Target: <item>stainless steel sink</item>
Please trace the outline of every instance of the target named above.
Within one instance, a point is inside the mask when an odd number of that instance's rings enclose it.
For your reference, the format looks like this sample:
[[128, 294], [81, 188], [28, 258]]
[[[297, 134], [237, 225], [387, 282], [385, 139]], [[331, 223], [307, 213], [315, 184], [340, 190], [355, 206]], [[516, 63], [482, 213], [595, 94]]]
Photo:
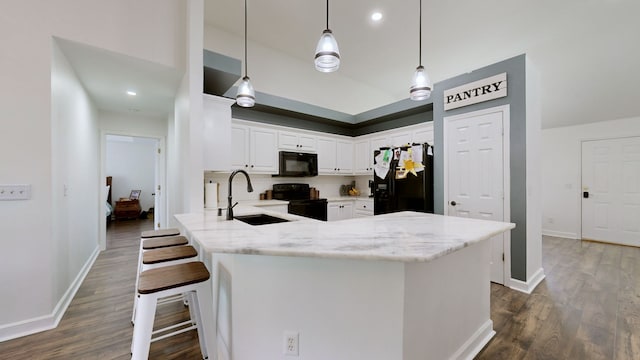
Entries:
[[265, 214], [253, 214], [251, 215], [234, 216], [234, 219], [244, 222], [251, 225], [261, 225], [278, 223], [291, 221], [286, 219], [285, 219]]

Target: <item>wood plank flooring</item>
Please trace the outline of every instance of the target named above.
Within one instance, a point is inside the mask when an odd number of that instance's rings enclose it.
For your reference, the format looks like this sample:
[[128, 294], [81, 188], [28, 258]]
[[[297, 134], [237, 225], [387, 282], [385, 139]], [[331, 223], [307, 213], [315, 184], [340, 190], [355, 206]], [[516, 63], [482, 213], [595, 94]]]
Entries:
[[[636, 248], [547, 237], [543, 238], [543, 265], [547, 277], [530, 296], [498, 285], [491, 285], [491, 314], [497, 334], [476, 359], [640, 359], [640, 249]], [[151, 221], [136, 221], [112, 222], [108, 234], [108, 249], [99, 256], [59, 325], [56, 329], [0, 343], [0, 359], [128, 359], [132, 330], [130, 322], [139, 232], [153, 228]], [[196, 332], [191, 331], [151, 345], [150, 359], [201, 359]], [[160, 307], [156, 322], [163, 323], [188, 317], [188, 313], [180, 303]]]
[[547, 277], [530, 296], [492, 283], [491, 300], [491, 316], [497, 334], [476, 358], [483, 359], [640, 359], [640, 248], [629, 247], [548, 237], [543, 237], [543, 267]]
[[[107, 232], [107, 250], [100, 254], [84, 281], [57, 328], [47, 331], [0, 343], [0, 359], [18, 360], [23, 359], [130, 359], [130, 348], [133, 327], [130, 322], [132, 309], [140, 231], [153, 229], [153, 220], [112, 221]], [[202, 359], [196, 331], [190, 331], [152, 344], [149, 359]], [[156, 321], [157, 327], [183, 319], [188, 319], [188, 310], [179, 302], [159, 306]]]

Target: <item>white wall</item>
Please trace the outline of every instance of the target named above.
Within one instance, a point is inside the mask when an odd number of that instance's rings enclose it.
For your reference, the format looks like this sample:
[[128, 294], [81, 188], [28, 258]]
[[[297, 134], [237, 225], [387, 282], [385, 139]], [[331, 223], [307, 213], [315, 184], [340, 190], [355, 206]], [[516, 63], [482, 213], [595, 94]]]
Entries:
[[[0, 117], [3, 129], [0, 134], [0, 183], [27, 183], [32, 185], [32, 199], [27, 201], [0, 202], [0, 227], [3, 239], [0, 243], [0, 340], [54, 326], [56, 318], [64, 309], [63, 293], [67, 294], [80, 271], [79, 265], [86, 261], [97, 240], [98, 186], [100, 180], [96, 174], [99, 158], [95, 156], [99, 142], [95, 111], [81, 94], [79, 87], [64, 64], [52, 65], [60, 59], [52, 48], [52, 35], [173, 67], [182, 68], [184, 62], [180, 44], [184, 38], [184, 2], [169, 0], [142, 0], [136, 1], [62, 0], [51, 2], [24, 0], [3, 3], [0, 13], [3, 53], [0, 57]], [[68, 186], [67, 213], [60, 213], [60, 195], [66, 182]], [[90, 207], [94, 204], [95, 221], [76, 213]], [[90, 184], [77, 177], [80, 172], [88, 179], [96, 180]], [[81, 194], [88, 199], [78, 199]]]
[[576, 239], [581, 237], [581, 142], [585, 140], [603, 139], [634, 136], [640, 136], [640, 117], [635, 117], [575, 126], [547, 129], [542, 131], [542, 144], [541, 148], [543, 189], [542, 194], [542, 222], [543, 234]]
[[112, 176], [112, 201], [115, 206], [115, 201], [123, 197], [128, 198], [130, 194], [131, 190], [142, 190], [139, 201], [142, 210], [147, 211], [150, 207], [154, 207], [155, 179], [155, 174], [157, 147], [158, 140], [149, 138], [118, 136], [108, 135], [106, 145], [106, 172], [107, 176]]

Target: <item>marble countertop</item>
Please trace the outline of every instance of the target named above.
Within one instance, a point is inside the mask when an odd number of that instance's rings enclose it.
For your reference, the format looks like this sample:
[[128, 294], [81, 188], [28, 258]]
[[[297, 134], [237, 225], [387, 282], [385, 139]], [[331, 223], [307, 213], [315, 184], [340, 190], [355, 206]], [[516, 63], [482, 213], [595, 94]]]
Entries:
[[291, 220], [290, 222], [253, 226], [237, 220], [227, 221], [224, 216], [218, 217], [214, 209], [196, 213], [174, 215], [190, 237], [199, 243], [205, 251], [219, 253], [332, 258], [413, 262], [424, 262], [432, 260], [514, 228], [516, 224], [412, 212], [404, 212], [330, 222], [325, 222], [289, 214], [284, 214], [255, 207], [238, 205], [234, 210], [235, 216], [262, 213]]

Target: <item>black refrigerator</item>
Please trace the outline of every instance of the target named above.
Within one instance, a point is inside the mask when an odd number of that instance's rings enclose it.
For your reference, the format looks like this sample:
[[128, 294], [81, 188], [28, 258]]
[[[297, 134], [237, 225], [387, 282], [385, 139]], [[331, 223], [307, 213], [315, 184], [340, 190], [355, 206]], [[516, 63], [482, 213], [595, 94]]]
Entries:
[[[433, 213], [434, 209], [433, 182], [433, 148], [429, 143], [411, 145], [411, 153], [417, 152], [419, 147], [422, 151], [421, 163], [425, 168], [421, 171], [417, 171], [415, 175], [402, 170], [403, 161], [401, 155], [403, 151], [409, 153], [410, 146], [395, 148], [383, 148], [374, 151], [374, 215], [404, 211], [413, 211]], [[388, 159], [388, 171], [384, 172], [387, 167], [381, 165], [386, 161], [379, 161], [381, 152], [384, 156], [386, 150], [391, 150], [385, 154], [392, 156]]]

